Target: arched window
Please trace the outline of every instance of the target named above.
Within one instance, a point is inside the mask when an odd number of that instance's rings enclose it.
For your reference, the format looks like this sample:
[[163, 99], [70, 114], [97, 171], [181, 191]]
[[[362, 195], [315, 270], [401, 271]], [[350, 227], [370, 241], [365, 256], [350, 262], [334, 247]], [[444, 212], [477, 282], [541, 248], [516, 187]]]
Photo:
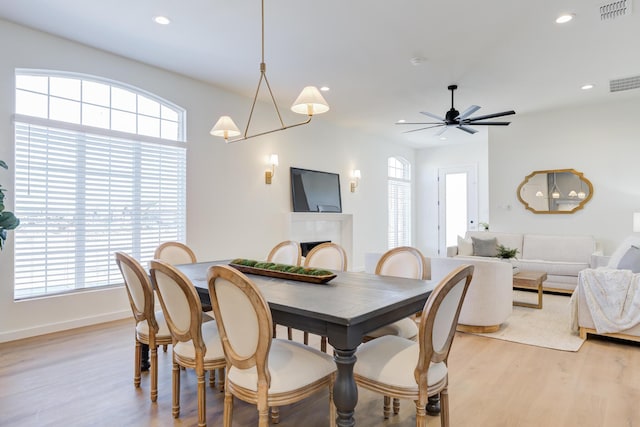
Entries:
[[16, 73], [15, 138], [15, 213], [22, 223], [15, 233], [15, 299], [121, 284], [122, 278], [113, 260], [113, 251], [125, 251], [143, 262], [152, 258], [156, 245], [165, 240], [185, 240], [186, 218], [186, 195], [185, 110], [154, 95], [128, 85], [88, 75], [37, 70], [17, 69]]
[[405, 159], [398, 157], [388, 157], [388, 247], [392, 248], [400, 246], [411, 246], [411, 176], [410, 163]]

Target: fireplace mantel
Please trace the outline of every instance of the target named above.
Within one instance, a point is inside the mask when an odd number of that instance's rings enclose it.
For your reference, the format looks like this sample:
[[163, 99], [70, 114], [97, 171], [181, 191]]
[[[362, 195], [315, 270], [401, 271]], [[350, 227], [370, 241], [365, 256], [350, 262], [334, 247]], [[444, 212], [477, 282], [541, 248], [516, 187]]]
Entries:
[[299, 242], [329, 240], [342, 246], [345, 250], [347, 254], [349, 267], [353, 266], [353, 215], [341, 213], [324, 213], [292, 212], [287, 214], [287, 220], [289, 239]]

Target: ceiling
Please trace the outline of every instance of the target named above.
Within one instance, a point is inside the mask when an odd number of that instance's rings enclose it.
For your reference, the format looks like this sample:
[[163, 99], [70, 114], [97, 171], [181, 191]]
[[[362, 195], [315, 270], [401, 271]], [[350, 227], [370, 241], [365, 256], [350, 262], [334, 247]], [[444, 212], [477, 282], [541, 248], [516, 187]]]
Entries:
[[[451, 103], [447, 85], [458, 84], [454, 105], [460, 112], [473, 103], [482, 107], [475, 116], [513, 109], [517, 114], [504, 119], [517, 123], [518, 114], [620, 98], [640, 97], [640, 89], [609, 93], [609, 80], [640, 75], [640, 57], [637, 46], [640, 35], [640, 4], [634, 14], [601, 21], [599, 6], [608, 3], [589, 0], [480, 0], [348, 0], [265, 0], [265, 59], [269, 81], [281, 108], [288, 108], [304, 85], [328, 86], [332, 89], [324, 95], [332, 110], [314, 120], [331, 120], [339, 125], [385, 136], [390, 141], [418, 147], [472, 140], [480, 134], [468, 135], [454, 128], [445, 132], [446, 142], [434, 136], [435, 130], [404, 134], [412, 127], [395, 125], [396, 120], [425, 121], [419, 110], [444, 116]], [[82, 0], [4, 0], [0, 2], [0, 17], [5, 19], [188, 76], [252, 98], [259, 78], [261, 9], [259, 0], [111, 0], [103, 2]], [[564, 12], [576, 14], [568, 24], [555, 24], [555, 17]], [[151, 20], [156, 15], [168, 15], [172, 23], [162, 27]], [[588, 82], [596, 86], [588, 92], [579, 88]], [[235, 117], [239, 127], [243, 127], [247, 117]], [[414, 57], [423, 58], [419, 66], [412, 63]]]

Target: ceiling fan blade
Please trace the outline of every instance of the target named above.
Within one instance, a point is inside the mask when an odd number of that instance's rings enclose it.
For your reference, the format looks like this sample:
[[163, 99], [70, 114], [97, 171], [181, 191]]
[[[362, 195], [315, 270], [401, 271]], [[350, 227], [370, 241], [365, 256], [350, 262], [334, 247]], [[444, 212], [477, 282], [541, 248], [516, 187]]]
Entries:
[[445, 118], [439, 116], [428, 112], [422, 112], [421, 110], [420, 114], [422, 114], [440, 121], [443, 122], [447, 121], [445, 119]]
[[469, 125], [491, 125], [506, 126], [510, 124], [510, 122], [482, 122], [470, 121], [472, 122], [466, 121], [462, 124]]
[[399, 125], [442, 125], [445, 123], [441, 122], [397, 122], [394, 124]]
[[458, 115], [457, 119], [461, 120], [465, 119], [474, 113], [482, 107], [476, 105], [472, 105]]
[[492, 118], [515, 114], [515, 111], [511, 110], [512, 111], [507, 111], [498, 113], [488, 114], [486, 115], [469, 118], [466, 120], [473, 122], [478, 120], [482, 120]]
[[443, 134], [448, 128], [450, 126], [444, 126], [442, 129], [435, 133], [435, 136], [439, 136]]
[[415, 129], [403, 132], [404, 133], [410, 133], [424, 130], [441, 126], [445, 126], [444, 127], [446, 130], [446, 126], [443, 125], [445, 124], [439, 124], [437, 125], [426, 127]]
[[457, 128], [462, 130], [470, 134], [474, 134], [478, 132], [478, 131], [469, 127], [462, 125], [458, 125]]

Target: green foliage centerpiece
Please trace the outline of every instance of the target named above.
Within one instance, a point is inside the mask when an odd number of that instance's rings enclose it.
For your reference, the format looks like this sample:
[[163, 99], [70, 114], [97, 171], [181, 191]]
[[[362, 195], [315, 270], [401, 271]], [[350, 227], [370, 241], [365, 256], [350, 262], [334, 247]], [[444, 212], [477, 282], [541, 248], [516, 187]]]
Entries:
[[517, 248], [513, 248], [513, 249], [505, 247], [505, 246], [501, 244], [497, 246], [497, 257], [503, 259], [508, 259], [515, 258], [518, 252], [519, 252]]

